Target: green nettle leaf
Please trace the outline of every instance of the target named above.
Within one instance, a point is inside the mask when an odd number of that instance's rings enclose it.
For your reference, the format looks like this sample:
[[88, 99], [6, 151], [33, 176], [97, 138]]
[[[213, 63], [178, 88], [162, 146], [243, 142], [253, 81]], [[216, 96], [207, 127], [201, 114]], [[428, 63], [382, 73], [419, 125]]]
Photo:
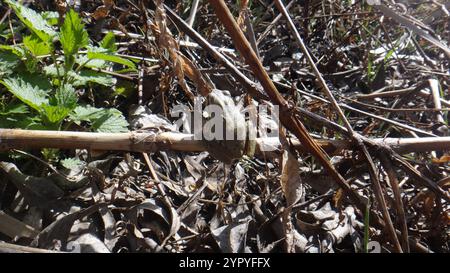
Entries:
[[69, 115], [70, 109], [63, 107], [52, 105], [42, 105], [41, 108], [41, 112], [50, 123], [58, 123], [60, 122]]
[[[45, 66], [43, 68], [43, 74], [48, 77], [51, 78], [53, 85], [58, 86], [60, 85], [60, 75], [65, 72], [60, 68], [59, 69], [59, 75], [58, 73], [58, 69], [52, 64], [53, 65]], [[69, 83], [71, 83], [70, 81]]]
[[86, 163], [77, 158], [67, 158], [62, 160], [61, 159], [60, 163], [63, 167], [70, 170], [73, 169], [81, 167]]
[[[48, 66], [43, 67], [43, 70], [45, 75], [51, 78], [57, 78], [58, 76], [58, 71], [57, 67], [53, 64]], [[60, 73], [62, 72], [60, 68]]]
[[31, 117], [28, 115], [10, 115], [8, 116], [0, 116], [0, 127], [3, 128], [17, 128], [28, 129], [32, 129], [36, 130], [45, 129], [45, 128], [40, 122], [39, 118], [37, 117]]
[[104, 37], [100, 43], [100, 46], [103, 48], [108, 50], [112, 52], [116, 52], [117, 51], [117, 47], [115, 43], [115, 36], [112, 32], [108, 32], [105, 37]]
[[[18, 76], [4, 79], [0, 81], [8, 90], [20, 100], [35, 110], [40, 111], [42, 106], [48, 104], [47, 94], [49, 91], [50, 87], [47, 79], [41, 77], [38, 79], [35, 75], [23, 74]], [[41, 82], [37, 82], [40, 78]]]
[[19, 46], [9, 45], [4, 45], [0, 44], [0, 50], [9, 51], [13, 54], [14, 54], [20, 58], [24, 57], [25, 55], [26, 50]]
[[20, 58], [15, 54], [10, 52], [6, 52], [0, 51], [0, 78], [3, 76], [9, 75], [9, 74], [13, 73], [13, 71], [19, 63], [20, 62]]
[[28, 108], [25, 104], [19, 103], [10, 103], [4, 107], [2, 111], [0, 111], [0, 115], [6, 115], [23, 114], [27, 114], [29, 113], [29, 109]]
[[65, 86], [60, 86], [57, 90], [54, 97], [50, 101], [49, 105], [42, 105], [42, 113], [50, 123], [58, 123], [65, 119], [69, 114], [76, 107], [78, 98], [73, 87], [67, 84], [63, 85]]
[[28, 49], [25, 53], [25, 60], [23, 61], [28, 71], [33, 74], [37, 71], [38, 67], [38, 60], [32, 54]]
[[74, 81], [73, 85], [76, 86], [81, 86], [85, 85], [90, 82], [90, 83], [94, 83], [99, 84], [105, 86], [111, 86], [115, 85], [117, 80], [113, 77], [110, 75], [103, 73], [90, 70], [82, 70], [74, 77]]
[[45, 11], [41, 13], [42, 17], [51, 25], [53, 26], [58, 24], [59, 17], [59, 13], [55, 11]]
[[30, 123], [31, 125], [31, 120], [28, 114], [29, 110], [27, 106], [19, 101], [14, 103], [10, 103], [6, 105], [1, 105], [0, 118], [0, 128], [26, 128]]
[[75, 11], [72, 8], [66, 15], [64, 22], [61, 28], [60, 36], [60, 40], [65, 56], [72, 56], [77, 53], [79, 49], [84, 47], [88, 45], [89, 41], [87, 32], [84, 28], [84, 24], [83, 24], [81, 19]]
[[59, 87], [55, 95], [56, 105], [60, 107], [64, 107], [65, 108], [70, 110], [68, 111], [74, 110], [77, 105], [78, 98], [74, 88], [70, 85], [66, 84], [66, 85]]
[[77, 57], [76, 55], [75, 61], [78, 65], [89, 68], [103, 69], [107, 68], [107, 62], [103, 60], [95, 59], [90, 59], [85, 55], [78, 55]]
[[[86, 84], [90, 83], [94, 83], [99, 84], [105, 86], [114, 86], [117, 80], [110, 75], [103, 73], [90, 70], [80, 70], [77, 75], [74, 71], [70, 71], [66, 74], [71, 78], [71, 84], [76, 87], [88, 85]], [[57, 70], [54, 65], [44, 67], [44, 73], [48, 76], [53, 78], [57, 77]]]
[[96, 120], [92, 123], [92, 129], [98, 132], [104, 132], [115, 133], [126, 132], [128, 131], [127, 127], [128, 123], [125, 119], [120, 111], [116, 109], [107, 109], [103, 115], [103, 116]]
[[120, 95], [126, 97], [128, 97], [135, 92], [135, 87], [133, 83], [129, 81], [118, 81], [114, 89], [114, 95]]
[[48, 91], [52, 90], [52, 86], [49, 80], [44, 75], [40, 74], [26, 73], [27, 72], [23, 73], [19, 73], [16, 77], [16, 78], [20, 78], [30, 83], [31, 85], [36, 86], [41, 89], [50, 92]]
[[43, 41], [49, 43], [56, 35], [56, 33], [44, 18], [38, 13], [31, 9], [20, 4], [15, 1], [11, 0], [5, 0], [6, 3], [13, 9], [20, 20], [33, 32]]
[[134, 70], [136, 70], [136, 68], [135, 64], [131, 61], [127, 59], [121, 57], [100, 52], [95, 52], [89, 51], [87, 55], [89, 59], [99, 59], [124, 65]]
[[23, 42], [25, 46], [35, 57], [50, 54], [51, 50], [52, 50], [50, 46], [46, 43], [39, 39], [38, 37], [34, 36], [28, 36], [24, 37]]
[[71, 114], [70, 117], [75, 123], [79, 125], [81, 121], [88, 121], [90, 122], [102, 116], [102, 108], [96, 108], [89, 105], [85, 106], [77, 106]]
[[94, 131], [101, 132], [112, 132], [110, 133], [126, 132], [128, 131], [127, 127], [128, 123], [125, 119], [120, 111], [116, 109], [111, 109], [97, 108], [87, 105], [89, 106], [77, 106], [73, 112], [71, 113], [70, 117], [76, 124], [80, 124], [81, 121], [86, 121], [91, 123], [91, 127]]

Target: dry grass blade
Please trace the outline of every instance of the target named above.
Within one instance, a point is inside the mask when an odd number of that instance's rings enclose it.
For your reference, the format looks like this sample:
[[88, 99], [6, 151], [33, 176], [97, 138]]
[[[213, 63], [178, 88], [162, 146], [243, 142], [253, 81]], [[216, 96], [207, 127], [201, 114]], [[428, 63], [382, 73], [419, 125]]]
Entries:
[[282, 189], [286, 198], [287, 207], [291, 207], [296, 203], [303, 197], [304, 191], [301, 179], [299, 170], [299, 166], [297, 158], [287, 149], [283, 152], [282, 165], [281, 183]]
[[[167, 27], [166, 20], [166, 16], [162, 2], [158, 0], [155, 15], [155, 24], [152, 24], [151, 28], [161, 49], [164, 49], [168, 51], [173, 66], [173, 70], [177, 77], [179, 83], [183, 90], [191, 101], [195, 100], [194, 99], [194, 95], [185, 80], [185, 74], [184, 70], [185, 64], [184, 60], [180, 57], [181, 53], [179, 50], [179, 46]], [[160, 54], [163, 55], [162, 51]]]
[[217, 60], [217, 62], [225, 66], [230, 72], [244, 87], [254, 98], [259, 99], [266, 99], [266, 96], [262, 94], [257, 88], [256, 84], [249, 79], [231, 62], [229, 60], [198, 33], [182, 20], [176, 13], [166, 6], [165, 7], [170, 17], [177, 26], [179, 28], [200, 45], [210, 54]]
[[179, 57], [182, 63], [183, 71], [186, 76], [193, 81], [197, 88], [197, 89], [202, 96], [206, 96], [211, 92], [212, 88], [211, 84], [209, 84], [198, 69], [188, 58], [183, 55], [180, 54]]
[[395, 12], [395, 11], [388, 7], [384, 5], [375, 5], [375, 7], [385, 14], [385, 15], [390, 17], [398, 22], [402, 24], [406, 27], [434, 45], [435, 46], [443, 50], [446, 54], [449, 59], [450, 57], [450, 49], [445, 45], [443, 43], [436, 39], [426, 32], [418, 27], [412, 22], [407, 18]]
[[409, 253], [410, 249], [409, 250], [408, 232], [408, 228], [406, 220], [406, 216], [399, 186], [397, 177], [394, 169], [391, 163], [386, 155], [382, 153], [379, 157], [387, 174], [388, 179], [394, 195], [395, 205], [396, 210], [399, 217], [397, 222], [400, 223], [400, 228], [402, 236], [400, 236], [402, 243], [401, 241], [403, 252]]

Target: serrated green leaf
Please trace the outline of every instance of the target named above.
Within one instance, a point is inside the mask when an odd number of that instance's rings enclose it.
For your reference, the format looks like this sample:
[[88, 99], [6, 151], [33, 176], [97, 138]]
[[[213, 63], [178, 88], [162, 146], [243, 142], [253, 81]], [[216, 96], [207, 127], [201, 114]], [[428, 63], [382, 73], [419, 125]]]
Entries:
[[[53, 84], [55, 85], [59, 85], [59, 79], [58, 70], [54, 64], [51, 65], [43, 67], [43, 71], [46, 76], [53, 79]], [[59, 73], [63, 73], [64, 72], [60, 69]]]
[[116, 63], [121, 64], [130, 68], [136, 70], [136, 68], [135, 64], [131, 61], [121, 57], [100, 52], [95, 52], [89, 51], [87, 55], [89, 59], [99, 59], [107, 61]]
[[19, 103], [11, 103], [7, 105], [6, 106], [0, 113], [0, 115], [10, 115], [21, 114], [25, 114], [29, 113], [29, 109], [28, 108], [25, 104]]
[[79, 49], [84, 47], [88, 45], [89, 41], [88, 34], [84, 28], [84, 24], [83, 24], [81, 19], [76, 12], [72, 9], [67, 12], [62, 28], [61, 26], [60, 39], [65, 56], [72, 56], [77, 53]]
[[30, 83], [30, 84], [48, 92], [49, 91], [52, 89], [52, 86], [49, 80], [45, 76], [41, 74], [24, 73], [20, 73], [15, 77], [17, 78], [21, 78], [26, 81]]
[[91, 83], [96, 83], [105, 86], [111, 86], [115, 85], [117, 80], [113, 77], [110, 75], [103, 73], [90, 70], [81, 70], [75, 77], [74, 86], [81, 86], [85, 85], [90, 82]]
[[0, 77], [8, 75], [13, 73], [13, 71], [19, 63], [20, 59], [17, 55], [10, 52], [8, 52], [0, 51]]
[[104, 69], [108, 66], [107, 65], [106, 61], [97, 59], [90, 59], [85, 55], [78, 55], [75, 60], [75, 61], [78, 65], [82, 65], [84, 67], [89, 68]]
[[110, 133], [126, 132], [128, 131], [127, 127], [128, 123], [125, 119], [120, 111], [116, 109], [112, 109], [96, 108], [88, 105], [86, 106], [77, 106], [70, 116], [73, 121], [78, 124], [82, 121], [86, 121], [91, 123], [91, 127], [94, 131], [101, 132], [112, 132]]
[[4, 0], [15, 12], [18, 18], [33, 32], [42, 40], [46, 42], [51, 42], [52, 38], [56, 36], [56, 33], [42, 16], [38, 13], [31, 9], [20, 4], [13, 0]]
[[45, 127], [40, 123], [40, 119], [37, 117], [31, 117], [27, 115], [12, 115], [8, 116], [0, 116], [0, 128], [11, 128], [32, 129], [37, 130], [41, 129], [45, 129]]
[[52, 105], [47, 105], [43, 104], [42, 106], [41, 104], [41, 112], [50, 123], [58, 123], [60, 122], [69, 115], [70, 109], [63, 107]]
[[[117, 80], [110, 75], [103, 73], [90, 70], [82, 70], [78, 72], [78, 74], [73, 71], [68, 71], [68, 76], [72, 79], [71, 84], [76, 87], [88, 85], [86, 84], [90, 83], [94, 83], [99, 84], [105, 86], [114, 86]], [[44, 73], [48, 76], [53, 78], [57, 77], [57, 71], [54, 65], [44, 67]]]
[[114, 94], [116, 95], [120, 95], [125, 97], [129, 97], [133, 92], [135, 92], [135, 84], [129, 81], [118, 81], [114, 89]]
[[[47, 93], [49, 92], [49, 88], [44, 88], [49, 86], [47, 79], [33, 75], [29, 74], [25, 74], [14, 77], [6, 78], [0, 81], [6, 88], [20, 100], [35, 110], [40, 111], [42, 106], [48, 104]], [[37, 82], [40, 80], [42, 82]]]
[[94, 131], [101, 132], [116, 133], [125, 132], [129, 131], [127, 130], [128, 123], [123, 116], [121, 112], [115, 109], [107, 109], [106, 114], [105, 112], [103, 116], [96, 120], [92, 123], [92, 128]]
[[20, 102], [11, 103], [3, 107], [2, 111], [0, 111], [0, 128], [24, 128], [30, 124], [31, 120], [28, 114], [29, 112], [28, 107], [24, 104]]
[[59, 87], [56, 92], [55, 96], [56, 104], [57, 106], [65, 108], [71, 111], [76, 107], [78, 99], [74, 88], [67, 84], [66, 85]]
[[77, 106], [74, 110], [70, 115], [70, 117], [76, 124], [80, 124], [81, 121], [86, 121], [91, 122], [99, 118], [103, 115], [103, 108], [96, 108], [89, 105], [85, 105], [87, 106]]
[[50, 77], [57, 77], [57, 68], [53, 65], [48, 65], [50, 66], [45, 66], [43, 69], [45, 74]]
[[35, 36], [26, 36], [23, 38], [23, 42], [25, 46], [35, 57], [50, 54], [51, 50], [52, 50], [50, 46], [37, 37]]
[[117, 51], [117, 47], [115, 43], [115, 36], [112, 32], [108, 32], [105, 36], [100, 43], [100, 46], [105, 49], [110, 50], [108, 51], [113, 52]]
[[62, 160], [61, 159], [60, 163], [63, 167], [70, 170], [81, 167], [82, 166], [86, 164], [78, 158], [67, 158]]
[[77, 104], [77, 96], [73, 87], [67, 84], [63, 85], [65, 86], [60, 86], [57, 90], [54, 97], [50, 100], [48, 105], [43, 105], [41, 106], [43, 114], [50, 123], [58, 123], [65, 119], [69, 114], [75, 108]]
[[36, 72], [38, 68], [38, 60], [32, 54], [29, 50], [26, 50], [25, 53], [25, 57], [23, 61], [27, 69], [27, 71], [33, 74], [36, 73]]
[[42, 17], [47, 21], [49, 25], [57, 25], [58, 23], [59, 17], [59, 13], [55, 11], [45, 11], [41, 13]]
[[20, 58], [25, 56], [25, 50], [19, 46], [9, 45], [1, 45], [0, 43], [0, 50], [9, 51], [13, 54], [14, 54]]

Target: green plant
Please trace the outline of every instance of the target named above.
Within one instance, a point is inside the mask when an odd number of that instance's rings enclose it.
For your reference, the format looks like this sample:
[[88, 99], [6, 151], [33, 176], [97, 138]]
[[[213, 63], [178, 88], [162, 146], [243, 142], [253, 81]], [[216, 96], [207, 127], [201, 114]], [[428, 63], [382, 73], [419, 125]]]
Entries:
[[25, 33], [22, 29], [26, 29], [29, 34], [23, 34], [22, 43], [13, 45], [0, 44], [0, 81], [13, 96], [9, 98], [3, 97], [0, 101], [0, 128], [17, 128], [59, 130], [66, 128], [71, 124], [86, 125], [93, 131], [106, 132], [120, 132], [127, 131], [128, 124], [121, 112], [116, 109], [95, 108], [89, 105], [80, 105], [77, 90], [95, 85], [113, 86], [117, 80], [106, 73], [98, 72], [109, 68], [115, 63], [132, 70], [136, 69], [135, 64], [129, 60], [116, 56], [115, 38], [111, 32], [107, 34], [98, 46], [93, 45], [81, 19], [75, 11], [70, 10], [66, 13], [64, 21], [58, 31], [56, 26], [58, 14], [53, 12], [39, 13], [12, 0], [5, 0], [15, 13], [21, 22], [15, 29], [16, 33]]

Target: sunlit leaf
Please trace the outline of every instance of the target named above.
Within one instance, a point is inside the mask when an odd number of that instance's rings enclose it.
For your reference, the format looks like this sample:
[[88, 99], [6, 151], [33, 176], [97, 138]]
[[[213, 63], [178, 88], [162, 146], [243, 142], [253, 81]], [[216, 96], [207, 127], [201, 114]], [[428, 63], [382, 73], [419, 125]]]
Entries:
[[100, 43], [101, 47], [103, 48], [111, 51], [114, 52], [117, 50], [117, 47], [115, 43], [115, 36], [112, 32], [108, 32], [105, 36]]
[[[49, 91], [49, 87], [48, 80], [44, 78], [34, 75], [25, 74], [14, 77], [6, 78], [0, 81], [4, 85], [6, 86], [8, 90], [20, 100], [24, 103], [36, 110], [40, 111], [42, 105], [48, 103], [47, 95]], [[39, 80], [41, 81], [39, 84]]]
[[10, 103], [12, 104], [8, 104], [3, 110], [4, 111], [0, 111], [0, 115], [8, 115], [21, 114], [25, 114], [29, 113], [29, 109], [28, 108], [25, 104], [19, 103]]
[[84, 162], [77, 158], [67, 158], [62, 160], [61, 159], [60, 163], [64, 168], [68, 169], [72, 169], [77, 168], [85, 164], [84, 163]]
[[[103, 73], [90, 70], [83, 69], [77, 73], [73, 71], [69, 71], [68, 74], [71, 80], [71, 84], [76, 87], [81, 86], [85, 86], [86, 84], [93, 83], [99, 84], [105, 86], [112, 86], [116, 83], [116, 79], [110, 75]], [[44, 67], [45, 74], [51, 77], [57, 77], [57, 71], [56, 67], [52, 65], [53, 66], [48, 66]]]
[[59, 87], [55, 94], [56, 104], [57, 106], [66, 108], [67, 109], [72, 110], [76, 107], [77, 101], [78, 99], [74, 88], [67, 84], [66, 85]]
[[41, 107], [41, 111], [47, 120], [51, 123], [58, 123], [68, 116], [70, 109], [63, 107], [62, 107], [55, 105], [42, 105]]
[[6, 75], [13, 73], [13, 69], [19, 64], [20, 60], [20, 59], [17, 55], [10, 52], [4, 51], [0, 51], [0, 77]]
[[116, 63], [121, 64], [133, 69], [137, 69], [136, 68], [135, 64], [131, 61], [124, 58], [113, 55], [108, 54], [100, 52], [95, 52], [89, 51], [87, 55], [89, 59], [99, 59]]
[[92, 123], [92, 129], [98, 132], [104, 132], [115, 133], [126, 132], [128, 131], [127, 127], [128, 123], [125, 119], [120, 111], [116, 109], [107, 109], [103, 115]]
[[32, 35], [30, 36], [25, 36], [23, 40], [23, 42], [26, 48], [35, 56], [40, 56], [50, 54], [51, 50], [52, 50], [50, 46], [37, 37]]
[[[85, 29], [81, 19], [75, 11], [71, 9], [67, 13], [63, 24], [61, 28], [60, 36], [60, 40], [64, 53], [67, 62], [72, 59], [74, 54], [78, 52], [79, 49], [84, 47], [88, 45], [89, 41], [88, 33]], [[72, 64], [70, 62], [69, 66]]]
[[15, 12], [18, 18], [33, 32], [44, 42], [50, 42], [52, 38], [56, 36], [56, 32], [53, 29], [43, 17], [42, 15], [31, 9], [20, 4], [13, 0], [4, 0]]
[[78, 124], [82, 121], [86, 121], [91, 123], [91, 127], [94, 131], [101, 132], [112, 132], [110, 133], [126, 132], [128, 131], [127, 127], [128, 123], [125, 119], [120, 111], [116, 109], [112, 109], [96, 108], [88, 105], [86, 106], [77, 106], [70, 116], [73, 121]]

